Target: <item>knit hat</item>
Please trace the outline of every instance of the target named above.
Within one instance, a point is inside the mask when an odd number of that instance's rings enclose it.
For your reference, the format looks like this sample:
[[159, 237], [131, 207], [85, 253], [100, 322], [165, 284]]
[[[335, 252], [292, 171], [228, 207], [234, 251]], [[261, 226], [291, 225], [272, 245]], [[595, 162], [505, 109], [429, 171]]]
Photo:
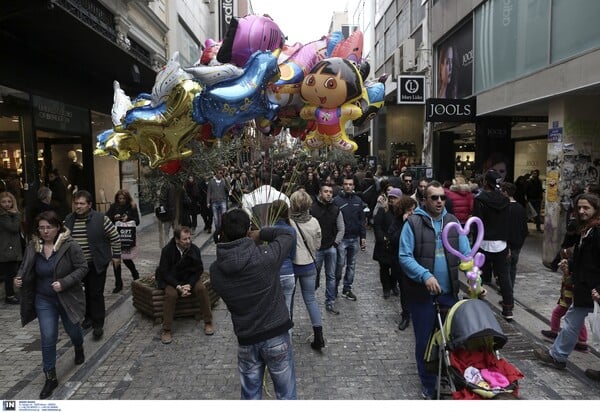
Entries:
[[491, 186], [499, 190], [499, 186], [502, 180], [502, 176], [495, 170], [491, 169], [486, 172], [485, 177], [485, 181]]
[[404, 195], [403, 194], [401, 190], [397, 188], [392, 188], [394, 189], [391, 189], [388, 195], [388, 197], [393, 197], [400, 198]]

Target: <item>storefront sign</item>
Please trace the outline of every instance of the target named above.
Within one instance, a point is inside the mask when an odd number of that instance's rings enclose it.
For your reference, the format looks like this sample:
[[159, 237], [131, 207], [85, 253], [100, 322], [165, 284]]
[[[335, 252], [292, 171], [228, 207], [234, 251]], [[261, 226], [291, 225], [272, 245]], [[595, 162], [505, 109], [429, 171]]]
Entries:
[[398, 76], [397, 95], [397, 104], [425, 104], [425, 76], [400, 76]]
[[476, 99], [433, 99], [426, 99], [426, 121], [433, 122], [474, 122], [476, 115]]
[[70, 132], [80, 134], [90, 134], [90, 118], [88, 110], [53, 100], [34, 95], [32, 98], [33, 103], [34, 123], [36, 128], [40, 128], [57, 131]]

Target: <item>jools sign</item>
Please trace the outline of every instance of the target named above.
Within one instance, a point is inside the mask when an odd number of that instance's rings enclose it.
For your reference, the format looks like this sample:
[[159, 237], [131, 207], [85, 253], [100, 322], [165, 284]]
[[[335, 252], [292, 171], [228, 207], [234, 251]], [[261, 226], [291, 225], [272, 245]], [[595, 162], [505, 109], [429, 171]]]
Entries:
[[433, 122], [471, 122], [475, 121], [476, 113], [476, 99], [440, 99], [432, 98], [426, 100], [426, 121]]

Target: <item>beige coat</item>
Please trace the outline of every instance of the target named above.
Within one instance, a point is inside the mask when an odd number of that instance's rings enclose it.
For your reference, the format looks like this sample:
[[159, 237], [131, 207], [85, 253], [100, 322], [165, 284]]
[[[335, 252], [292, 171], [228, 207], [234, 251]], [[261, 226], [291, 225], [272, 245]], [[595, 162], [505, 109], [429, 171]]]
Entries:
[[[312, 216], [308, 222], [298, 223], [291, 219], [290, 220], [292, 226], [297, 231], [296, 254], [293, 263], [297, 265], [306, 265], [314, 262], [314, 257], [316, 257], [316, 250], [320, 247], [321, 241], [321, 229], [318, 221]], [[309, 249], [306, 248], [307, 244]]]

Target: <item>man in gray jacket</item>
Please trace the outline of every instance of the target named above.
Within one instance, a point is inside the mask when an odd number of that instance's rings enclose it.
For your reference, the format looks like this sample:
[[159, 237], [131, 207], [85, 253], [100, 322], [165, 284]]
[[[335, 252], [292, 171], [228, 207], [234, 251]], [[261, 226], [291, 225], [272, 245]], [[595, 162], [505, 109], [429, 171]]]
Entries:
[[73, 195], [75, 211], [65, 217], [65, 225], [71, 232], [72, 238], [77, 241], [83, 250], [88, 266], [88, 273], [83, 281], [85, 287], [86, 305], [85, 319], [82, 323], [83, 329], [93, 327], [93, 337], [98, 340], [103, 336], [103, 330], [105, 315], [104, 291], [106, 279], [106, 273], [109, 263], [113, 262], [115, 266], [119, 266], [121, 262], [121, 245], [119, 233], [109, 218], [103, 214], [92, 209], [92, 197], [90, 193], [84, 190], [80, 190]]
[[277, 399], [296, 399], [296, 381], [294, 360], [289, 330], [293, 325], [280, 287], [279, 270], [283, 261], [289, 254], [294, 244], [294, 237], [288, 230], [272, 227], [263, 228], [259, 231], [250, 231], [250, 217], [243, 209], [232, 209], [223, 215], [220, 242], [217, 246], [217, 260], [210, 266], [211, 282], [214, 289], [223, 300], [231, 314], [234, 330], [238, 340], [238, 368], [241, 374], [241, 399], [261, 399], [263, 390], [263, 375], [267, 366], [272, 379]]

